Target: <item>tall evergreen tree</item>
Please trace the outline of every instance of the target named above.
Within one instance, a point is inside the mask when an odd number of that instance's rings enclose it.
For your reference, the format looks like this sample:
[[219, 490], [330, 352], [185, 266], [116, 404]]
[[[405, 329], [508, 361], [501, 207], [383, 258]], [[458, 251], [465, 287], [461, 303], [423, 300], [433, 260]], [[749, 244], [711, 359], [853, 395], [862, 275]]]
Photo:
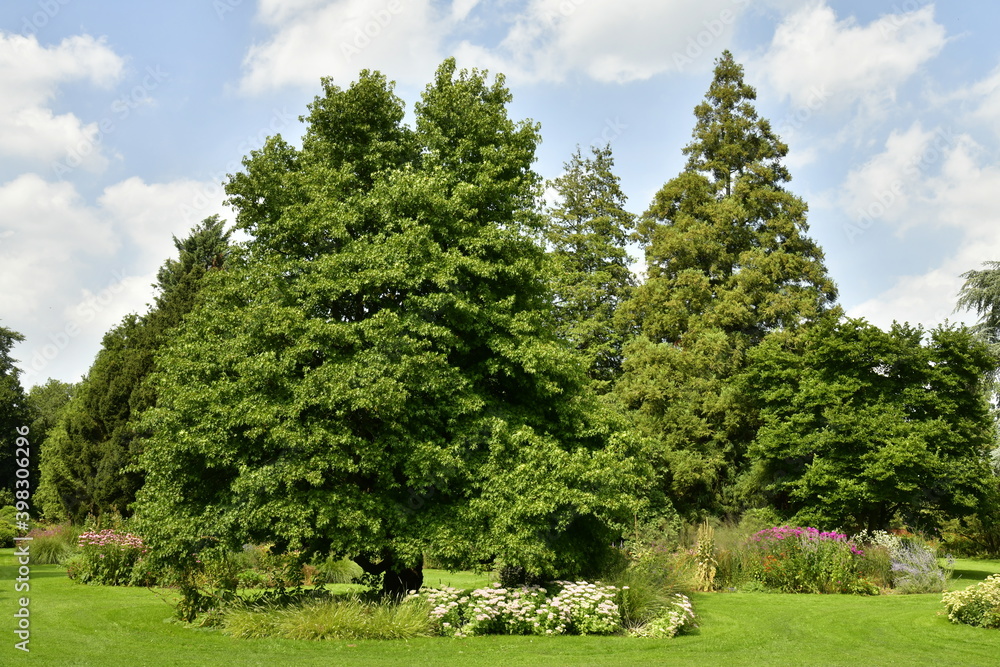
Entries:
[[782, 162], [788, 150], [753, 107], [756, 91], [743, 81], [743, 70], [728, 51], [717, 60], [713, 80], [705, 101], [696, 107], [693, 140], [683, 151], [689, 157], [684, 171], [664, 185], [639, 223], [638, 236], [645, 246], [647, 277], [622, 312], [640, 334], [627, 350], [619, 394], [634, 411], [641, 429], [659, 441], [665, 484], [683, 511], [722, 510], [732, 506], [723, 493], [743, 466], [744, 449], [752, 434], [728, 381], [744, 366], [747, 349], [760, 343], [769, 332], [793, 329], [830, 307], [837, 293], [825, 270], [821, 249], [807, 236], [806, 204], [784, 188], [790, 177]]
[[10, 354], [14, 345], [24, 340], [23, 335], [0, 325], [0, 431], [3, 435], [2, 440], [5, 444], [0, 452], [0, 490], [13, 490], [16, 477], [14, 440], [20, 435], [18, 430], [30, 426], [30, 416], [24, 390], [20, 382], [20, 372]]
[[152, 434], [142, 461], [148, 475], [138, 508], [145, 530], [161, 555], [178, 565], [191, 564], [191, 553], [216, 545], [273, 542], [276, 548], [350, 556], [371, 574], [382, 574], [384, 594], [397, 595], [420, 586], [425, 551], [456, 567], [494, 558], [538, 572], [578, 572], [593, 566], [614, 534], [608, 524], [627, 503], [642, 461], [628, 462], [621, 453], [629, 439], [601, 414], [573, 354], [553, 336], [537, 212], [538, 178], [531, 168], [539, 133], [536, 124], [507, 117], [508, 92], [501, 76], [491, 83], [485, 73], [458, 71], [453, 60], [443, 63], [416, 108], [416, 128], [403, 125], [404, 107], [383, 75], [366, 71], [345, 90], [324, 79], [324, 93], [311, 104], [301, 151], [276, 136], [244, 160], [245, 169], [227, 184], [239, 226], [252, 236], [235, 268], [211, 279], [204, 307], [193, 313], [159, 359], [157, 406], [143, 420]]
[[602, 391], [607, 391], [620, 374], [625, 335], [621, 320], [615, 317], [618, 307], [630, 295], [635, 283], [626, 248], [630, 232], [634, 227], [634, 216], [625, 210], [626, 198], [613, 171], [614, 161], [609, 146], [593, 147], [591, 156], [583, 157], [579, 147], [565, 166], [564, 174], [549, 183], [559, 196], [559, 202], [549, 210], [546, 237], [550, 250], [555, 308], [559, 334], [585, 355], [591, 378], [598, 382]]
[[228, 254], [229, 234], [218, 216], [211, 216], [195, 227], [184, 240], [173, 239], [179, 258], [167, 260], [157, 275], [155, 303], [144, 316], [131, 314], [104, 336], [102, 346], [89, 372], [45, 444], [39, 491], [48, 515], [80, 521], [88, 514], [99, 514], [112, 510], [126, 514], [143, 480], [141, 473], [134, 469], [140, 452], [141, 434], [136, 431], [136, 417], [155, 402], [155, 394], [144, 381], [153, 369], [155, 352], [169, 337], [173, 329], [193, 307], [204, 273], [213, 268], [221, 268]]

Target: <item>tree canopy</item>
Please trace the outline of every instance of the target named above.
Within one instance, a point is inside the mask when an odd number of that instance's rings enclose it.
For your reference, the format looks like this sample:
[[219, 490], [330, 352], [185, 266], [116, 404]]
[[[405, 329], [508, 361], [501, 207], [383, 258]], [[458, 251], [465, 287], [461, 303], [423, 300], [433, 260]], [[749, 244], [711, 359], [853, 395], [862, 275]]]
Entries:
[[227, 188], [240, 227], [252, 236], [228, 271], [211, 276], [203, 299], [160, 356], [155, 383], [158, 401], [142, 421], [150, 437], [141, 462], [148, 475], [137, 506], [145, 529], [162, 554], [181, 565], [212, 544], [274, 543], [276, 549], [351, 556], [370, 573], [383, 574], [383, 591], [394, 596], [420, 585], [424, 551], [453, 566], [498, 560], [537, 572], [575, 573], [593, 567], [615, 534], [612, 525], [628, 513], [645, 464], [625, 457], [634, 443], [588, 390], [584, 367], [554, 333], [537, 208], [540, 180], [531, 167], [539, 137], [537, 124], [509, 119], [503, 77], [461, 70], [450, 59], [441, 66], [416, 107], [415, 128], [402, 124], [404, 106], [382, 74], [366, 71], [346, 89], [323, 79], [323, 94], [311, 102], [301, 151], [277, 136], [244, 159], [244, 171], [230, 177]]
[[743, 378], [743, 396], [760, 408], [760, 428], [749, 452], [754, 465], [748, 482], [789, 521], [849, 529], [887, 529], [896, 521], [933, 532], [945, 518], [974, 514], [991, 486], [989, 455], [993, 440], [987, 375], [996, 362], [988, 347], [963, 327], [942, 326], [931, 331], [925, 345], [923, 329], [895, 324], [887, 333], [861, 320], [839, 320], [831, 315], [797, 336], [771, 337], [750, 353], [752, 362]]
[[714, 78], [704, 101], [696, 107], [693, 140], [683, 151], [689, 157], [684, 171], [664, 185], [638, 224], [638, 237], [645, 247], [647, 277], [621, 311], [638, 337], [628, 346], [618, 393], [635, 413], [641, 431], [658, 440], [665, 483], [684, 511], [722, 511], [724, 489], [743, 465], [744, 447], [753, 433], [728, 381], [744, 367], [746, 351], [761, 342], [769, 332], [798, 327], [832, 306], [837, 292], [824, 267], [822, 250], [807, 235], [806, 204], [783, 186], [791, 179], [782, 161], [788, 150], [754, 108], [755, 90], [743, 82], [743, 70], [727, 50], [716, 62]]
[[629, 257], [626, 248], [630, 232], [634, 227], [634, 216], [625, 210], [626, 198], [613, 171], [614, 160], [609, 146], [591, 148], [591, 156], [583, 157], [579, 147], [565, 166], [565, 173], [549, 183], [560, 199], [549, 211], [545, 235], [552, 262], [552, 279], [558, 333], [586, 356], [590, 377], [599, 382], [601, 391], [608, 391], [621, 372], [622, 357], [627, 332], [616, 314], [621, 303], [629, 297], [636, 282], [629, 265]]
[[19, 434], [17, 429], [30, 426], [30, 413], [28, 409], [24, 390], [20, 382], [20, 371], [10, 353], [15, 344], [25, 339], [21, 334], [0, 325], [0, 432], [5, 434], [4, 442], [8, 443], [0, 453], [0, 489], [13, 490], [15, 479], [15, 449], [13, 445], [15, 439]]

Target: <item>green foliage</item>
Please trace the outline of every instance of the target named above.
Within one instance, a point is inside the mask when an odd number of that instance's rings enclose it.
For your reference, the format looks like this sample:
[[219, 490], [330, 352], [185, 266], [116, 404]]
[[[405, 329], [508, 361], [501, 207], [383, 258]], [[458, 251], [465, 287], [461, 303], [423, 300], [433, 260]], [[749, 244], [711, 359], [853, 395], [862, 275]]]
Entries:
[[933, 532], [946, 518], [971, 514], [988, 495], [991, 475], [987, 458], [992, 440], [992, 421], [987, 400], [985, 375], [995, 362], [988, 349], [966, 329], [944, 326], [931, 331], [926, 345], [922, 329], [897, 324], [887, 333], [862, 321], [828, 317], [796, 335], [773, 335], [751, 353], [752, 364], [741, 380], [744, 399], [760, 410], [760, 427], [748, 454], [754, 466], [746, 481], [749, 493], [758, 493], [789, 521], [843, 526], [850, 530], [888, 528], [893, 520]]
[[[10, 355], [11, 349], [15, 344], [24, 340], [22, 335], [0, 325], [0, 435], [0, 439], [5, 445], [0, 448], [0, 489], [11, 490], [15, 488], [16, 458], [21, 460], [22, 456], [15, 457], [16, 450], [14, 445], [16, 437], [25, 435], [23, 429], [28, 428], [31, 420], [31, 416], [24, 390], [20, 382], [20, 371], [15, 365], [15, 360]], [[37, 455], [37, 442], [30, 440], [29, 459], [33, 461]]]
[[624, 209], [626, 198], [612, 169], [614, 163], [610, 146], [592, 148], [592, 156], [582, 157], [579, 147], [565, 166], [565, 174], [547, 184], [558, 194], [559, 202], [549, 210], [545, 238], [549, 248], [556, 317], [559, 335], [583, 353], [587, 361], [590, 377], [600, 383], [601, 391], [607, 391], [620, 374], [624, 344], [628, 332], [615, 316], [620, 304], [629, 297], [635, 285], [635, 278], [628, 266], [629, 258], [626, 248], [629, 231], [634, 228], [634, 216]]
[[953, 623], [961, 623], [984, 628], [1000, 628], [1000, 575], [995, 574], [990, 576], [984, 581], [969, 587], [961, 591], [946, 592], [941, 599], [947, 611], [948, 617]]
[[418, 599], [410, 599], [401, 604], [384, 604], [368, 603], [355, 599], [322, 601], [295, 607], [263, 609], [234, 607], [224, 613], [222, 625], [226, 633], [238, 638], [256, 639], [261, 638], [279, 638], [299, 640], [374, 640], [407, 639], [429, 635], [431, 623], [426, 603]]
[[847, 593], [869, 595], [879, 594], [879, 587], [863, 575], [868, 567], [864, 565], [863, 552], [846, 535], [830, 532], [821, 532], [814, 528], [801, 528], [784, 526], [763, 530], [753, 534], [738, 546], [720, 555], [720, 587], [769, 590], [787, 593]]
[[715, 76], [705, 101], [695, 109], [694, 139], [683, 151], [689, 156], [685, 171], [664, 185], [638, 224], [638, 236], [645, 247], [647, 278], [622, 309], [622, 315], [638, 335], [627, 348], [623, 375], [615, 391], [634, 412], [640, 430], [656, 440], [661, 482], [683, 515], [690, 518], [706, 510], [717, 513], [737, 509], [738, 499], [725, 496], [744, 465], [745, 448], [752, 435], [751, 418], [733, 390], [731, 379], [746, 367], [745, 352], [761, 342], [768, 332], [794, 329], [830, 308], [837, 293], [826, 273], [821, 249], [807, 236], [806, 204], [784, 188], [790, 177], [782, 162], [788, 150], [754, 108], [755, 90], [743, 82], [742, 68], [727, 51], [716, 61]]
[[383, 75], [366, 71], [346, 90], [323, 81], [323, 95], [311, 103], [301, 151], [274, 136], [244, 160], [245, 169], [226, 184], [239, 227], [253, 237], [229, 263], [230, 270], [208, 275], [202, 305], [190, 313], [158, 358], [157, 406], [144, 415], [146, 484], [136, 507], [161, 559], [182, 568], [210, 537], [234, 550], [243, 544], [275, 543], [275, 550], [350, 557], [370, 573], [383, 576], [383, 593], [396, 595], [419, 586], [424, 552], [449, 567], [496, 560], [518, 564], [536, 573], [579, 572], [596, 565], [615, 536], [614, 523], [629, 514], [647, 470], [636, 441], [588, 389], [582, 364], [553, 333], [536, 204], [540, 181], [531, 168], [538, 137], [537, 125], [508, 119], [502, 76], [491, 83], [484, 73], [460, 71], [446, 60], [416, 107], [416, 129], [401, 125], [405, 110]]
[[0, 507], [0, 548], [9, 548], [14, 546], [14, 537], [18, 536], [19, 532], [15, 526], [14, 521], [16, 510], [13, 506]]

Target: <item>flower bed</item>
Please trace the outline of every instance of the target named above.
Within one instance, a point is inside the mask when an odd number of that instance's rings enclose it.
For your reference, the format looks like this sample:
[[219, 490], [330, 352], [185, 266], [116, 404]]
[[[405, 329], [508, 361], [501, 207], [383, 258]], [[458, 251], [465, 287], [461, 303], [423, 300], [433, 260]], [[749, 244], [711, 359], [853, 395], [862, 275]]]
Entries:
[[[624, 632], [619, 605], [622, 589], [598, 583], [558, 581], [553, 583], [551, 595], [547, 588], [531, 586], [505, 588], [499, 584], [470, 591], [447, 587], [440, 589], [427, 588], [411, 596], [428, 600], [431, 617], [438, 634], [457, 637], [493, 634], [536, 635], [584, 634], [609, 635]], [[695, 618], [690, 602], [685, 596], [677, 594], [675, 606], [653, 621], [629, 633], [639, 636], [656, 637], [672, 637], [688, 627], [693, 627]]]

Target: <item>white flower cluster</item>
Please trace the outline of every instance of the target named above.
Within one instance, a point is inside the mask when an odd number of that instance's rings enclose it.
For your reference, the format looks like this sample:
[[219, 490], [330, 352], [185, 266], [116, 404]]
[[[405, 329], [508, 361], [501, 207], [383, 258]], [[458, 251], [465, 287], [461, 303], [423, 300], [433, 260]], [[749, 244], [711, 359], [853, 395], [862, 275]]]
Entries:
[[943, 595], [942, 602], [946, 607], [949, 620], [955, 623], [962, 623], [985, 628], [1000, 628], [1000, 574], [993, 574], [983, 581], [959, 591], [948, 592]]
[[491, 634], [531, 634], [542, 635], [565, 634], [610, 634], [621, 630], [620, 613], [616, 600], [619, 590], [615, 587], [595, 583], [558, 581], [558, 593], [547, 598], [547, 590], [538, 586], [505, 588], [498, 584], [468, 592], [453, 588], [434, 589], [428, 588], [412, 596], [426, 599], [431, 605], [431, 617], [437, 624], [442, 634], [458, 637]]

